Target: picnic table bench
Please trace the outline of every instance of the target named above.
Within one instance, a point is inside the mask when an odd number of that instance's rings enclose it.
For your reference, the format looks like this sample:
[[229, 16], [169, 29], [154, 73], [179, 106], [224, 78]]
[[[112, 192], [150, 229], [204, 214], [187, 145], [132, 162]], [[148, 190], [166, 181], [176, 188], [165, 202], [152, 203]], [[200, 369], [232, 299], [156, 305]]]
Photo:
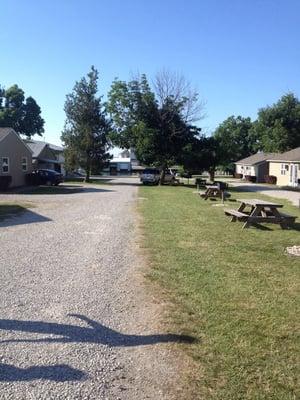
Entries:
[[[240, 220], [245, 222], [242, 228], [247, 228], [254, 225], [264, 222], [271, 223], [280, 224], [282, 229], [286, 228], [295, 222], [297, 217], [284, 213], [278, 211], [278, 208], [282, 208], [284, 206], [281, 204], [277, 204], [272, 202], [256, 199], [242, 199], [238, 200], [241, 204], [237, 210], [229, 209], [225, 209], [224, 211], [226, 215], [231, 216], [231, 222], [235, 222], [236, 220]], [[246, 210], [250, 207], [250, 211]]]

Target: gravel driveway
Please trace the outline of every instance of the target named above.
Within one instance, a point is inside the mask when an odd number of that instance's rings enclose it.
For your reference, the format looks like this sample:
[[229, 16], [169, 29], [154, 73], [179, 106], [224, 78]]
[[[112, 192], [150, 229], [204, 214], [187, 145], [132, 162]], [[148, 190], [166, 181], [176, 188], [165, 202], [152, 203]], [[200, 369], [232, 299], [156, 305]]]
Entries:
[[293, 191], [281, 189], [280, 188], [276, 189], [270, 186], [265, 185], [261, 184], [257, 184], [245, 183], [230, 181], [230, 184], [233, 186], [238, 187], [243, 190], [251, 192], [256, 192], [273, 197], [283, 199], [289, 200], [293, 205], [298, 206], [300, 205], [300, 192]]
[[34, 194], [0, 195], [0, 200], [32, 201], [36, 207], [24, 214], [0, 222], [1, 311], [0, 328], [0, 399], [173, 399], [172, 386], [178, 375], [173, 349], [178, 338], [174, 335], [167, 335], [157, 323], [162, 308], [143, 285], [143, 260], [138, 251], [136, 221], [137, 188], [138, 181], [132, 178], [121, 178], [107, 185], [85, 185], [79, 193], [38, 195]]

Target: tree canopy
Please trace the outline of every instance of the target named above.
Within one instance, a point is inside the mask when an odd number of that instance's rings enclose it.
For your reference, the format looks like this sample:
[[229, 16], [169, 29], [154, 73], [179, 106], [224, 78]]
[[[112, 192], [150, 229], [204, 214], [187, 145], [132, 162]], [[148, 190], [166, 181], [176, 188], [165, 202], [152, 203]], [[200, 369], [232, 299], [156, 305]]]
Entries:
[[0, 127], [12, 127], [18, 134], [22, 134], [30, 137], [36, 134], [41, 135], [44, 131], [44, 121], [41, 116], [41, 110], [39, 106], [32, 97], [25, 98], [24, 91], [16, 85], [14, 85], [7, 89], [0, 88]]
[[194, 137], [199, 135], [200, 129], [192, 125], [186, 118], [187, 102], [196, 102], [196, 98], [192, 99], [185, 96], [185, 93], [177, 93], [176, 96], [169, 91], [165, 96], [157, 99], [154, 92], [152, 91], [145, 75], [140, 75], [142, 76], [127, 83], [116, 79], [113, 83], [110, 91], [108, 95], [108, 111], [110, 112], [113, 122], [113, 133], [111, 137], [114, 144], [124, 148], [134, 147], [138, 160], [147, 165], [154, 165], [158, 166], [162, 169], [161, 182], [164, 180], [164, 172], [167, 167], [183, 161], [183, 156], [185, 148], [193, 141]]
[[252, 125], [251, 119], [238, 116], [231, 116], [221, 123], [214, 133], [214, 137], [218, 144], [220, 150], [219, 153], [219, 164], [224, 168], [230, 170], [234, 169], [233, 163], [238, 160], [247, 157], [255, 152], [256, 138], [253, 132], [251, 131]]
[[255, 122], [252, 129], [253, 135], [258, 139], [258, 147], [266, 152], [284, 152], [300, 146], [300, 101], [294, 94], [290, 93], [282, 96], [277, 103], [260, 109], [258, 113], [258, 118]]
[[62, 134], [61, 138], [65, 146], [65, 155], [67, 168], [72, 169], [80, 167], [86, 171], [86, 181], [89, 181], [90, 173], [92, 169], [100, 170], [105, 164], [109, 158], [107, 137], [110, 129], [110, 125], [105, 108], [102, 102], [102, 97], [97, 95], [98, 89], [98, 71], [92, 66], [91, 71], [78, 82], [76, 82], [72, 92], [67, 95], [64, 109], [66, 114], [65, 128]]

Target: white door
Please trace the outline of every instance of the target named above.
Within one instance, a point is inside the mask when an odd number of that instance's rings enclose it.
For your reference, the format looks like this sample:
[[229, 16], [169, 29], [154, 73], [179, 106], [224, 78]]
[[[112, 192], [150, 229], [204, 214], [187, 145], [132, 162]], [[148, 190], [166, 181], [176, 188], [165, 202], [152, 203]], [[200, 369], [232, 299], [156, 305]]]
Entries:
[[289, 184], [294, 187], [298, 185], [298, 165], [296, 164], [290, 164], [290, 177]]

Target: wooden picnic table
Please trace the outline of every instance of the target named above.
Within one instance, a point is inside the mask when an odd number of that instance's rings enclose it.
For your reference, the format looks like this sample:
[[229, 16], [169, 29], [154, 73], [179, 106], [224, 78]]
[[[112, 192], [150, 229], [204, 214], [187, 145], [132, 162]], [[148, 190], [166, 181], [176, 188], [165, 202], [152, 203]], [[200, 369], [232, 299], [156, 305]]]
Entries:
[[247, 228], [253, 225], [258, 224], [263, 222], [280, 224], [281, 228], [283, 229], [287, 227], [292, 223], [295, 222], [296, 217], [283, 213], [279, 212], [278, 209], [284, 206], [281, 204], [275, 203], [268, 201], [257, 199], [239, 199], [240, 205], [237, 210], [224, 210], [225, 214], [231, 216], [231, 221], [234, 222], [237, 220], [245, 221], [243, 228]]
[[199, 192], [199, 195], [206, 200], [209, 198], [221, 198], [222, 200], [222, 192], [223, 192], [218, 185], [207, 185], [205, 191]]

